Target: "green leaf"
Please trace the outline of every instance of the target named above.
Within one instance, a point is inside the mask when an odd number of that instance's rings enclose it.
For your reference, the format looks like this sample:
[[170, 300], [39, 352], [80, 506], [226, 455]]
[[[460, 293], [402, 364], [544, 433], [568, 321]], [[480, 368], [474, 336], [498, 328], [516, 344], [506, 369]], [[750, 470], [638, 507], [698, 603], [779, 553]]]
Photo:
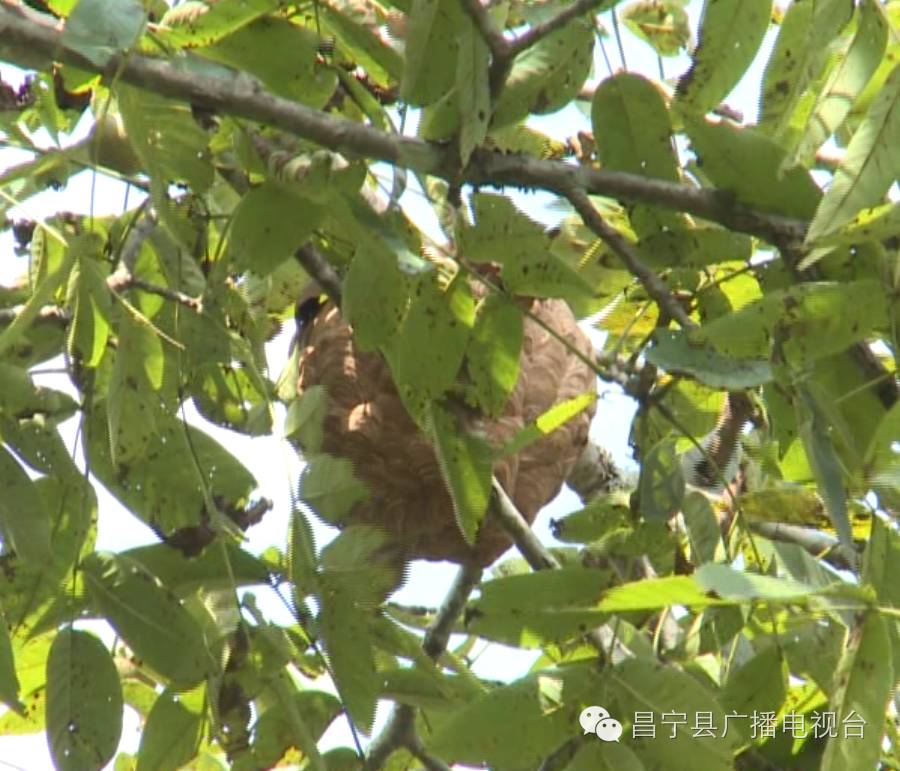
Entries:
[[[16, 314], [15, 318], [0, 334], [0, 356], [6, 354], [8, 350], [17, 344], [40, 314], [42, 308], [49, 303], [57, 290], [67, 278], [76, 257], [76, 246], [74, 242], [71, 247], [66, 248], [64, 256], [45, 272], [41, 271], [37, 274], [39, 278], [37, 284], [23, 309]], [[48, 252], [59, 248], [58, 243], [54, 242], [46, 247]]]
[[[38, 416], [54, 423], [60, 422], [73, 415], [79, 406], [72, 397], [60, 391], [36, 385], [25, 369], [0, 361], [0, 413], [21, 424], [28, 420], [30, 416]], [[10, 435], [5, 440], [10, 443], [14, 443], [14, 436]]]
[[849, 113], [855, 100], [869, 81], [876, 70], [884, 53], [888, 35], [888, 25], [886, 17], [878, 7], [876, 0], [865, 0], [858, 5], [860, 10], [857, 30], [849, 49], [840, 59], [818, 92], [811, 118], [806, 123], [806, 129], [790, 159], [786, 159], [785, 168], [798, 162], [806, 163], [814, 156], [815, 152], [841, 125]]
[[154, 180], [162, 183], [187, 182], [197, 194], [207, 190], [213, 181], [213, 168], [209, 158], [208, 135], [194, 119], [189, 105], [169, 100], [145, 90], [118, 83], [115, 91], [128, 138], [133, 148]]
[[791, 4], [783, 19], [776, 44], [767, 64], [763, 79], [759, 125], [762, 132], [778, 138], [787, 130], [802, 99], [821, 73], [827, 62], [831, 43], [851, 18], [854, 6], [842, 0], [810, 0]]
[[831, 185], [820, 202], [806, 237], [807, 243], [814, 243], [820, 238], [833, 232], [853, 219], [861, 209], [880, 203], [885, 193], [897, 178], [897, 171], [900, 167], [900, 65], [896, 65], [853, 137]]
[[517, 454], [527, 447], [551, 433], [595, 403], [597, 396], [595, 391], [590, 391], [556, 404], [537, 417], [534, 421], [518, 431], [498, 452], [499, 457]]
[[725, 99], [740, 80], [755, 57], [769, 24], [773, 0], [705, 0], [700, 22], [698, 46], [693, 50], [691, 67], [679, 80], [676, 93], [676, 105], [691, 112], [705, 114]]
[[0, 501], [0, 528], [3, 534], [3, 541], [24, 561], [39, 565], [51, 560], [51, 516], [37, 488], [23, 468], [4, 447], [0, 444], [0, 487], [3, 491]]
[[304, 390], [300, 397], [290, 402], [285, 420], [284, 434], [286, 438], [296, 439], [307, 453], [315, 453], [321, 451], [324, 433], [324, 421], [327, 414], [328, 404], [328, 396], [325, 386], [317, 384]]
[[575, 755], [571, 762], [565, 767], [565, 771], [644, 771], [645, 767], [631, 749], [619, 742], [598, 742], [585, 742]]
[[484, 765], [491, 768], [528, 769], [538, 768], [543, 758], [559, 745], [561, 738], [573, 735], [577, 729], [582, 703], [598, 686], [594, 673], [584, 666], [574, 666], [564, 670], [553, 670], [529, 675], [509, 685], [497, 687], [453, 713], [441, 724], [428, 742], [430, 752], [451, 763], [456, 762], [468, 765]]
[[[777, 645], [768, 645], [739, 667], [731, 669], [727, 681], [723, 687], [720, 698], [722, 705], [726, 710], [740, 714], [760, 714], [766, 712], [779, 713], [787, 695], [788, 683], [788, 668]], [[746, 730], [747, 726], [738, 723], [735, 727], [749, 739]]]
[[668, 520], [680, 509], [685, 489], [685, 482], [681, 463], [672, 439], [664, 439], [654, 446], [648, 453], [642, 466], [638, 484], [639, 508], [644, 517], [651, 520]]
[[695, 581], [706, 590], [722, 598], [741, 601], [752, 600], [766, 600], [777, 602], [803, 601], [813, 593], [810, 588], [795, 581], [740, 571], [723, 564], [708, 563], [699, 567], [694, 576]]
[[454, 0], [413, 0], [408, 16], [408, 25], [406, 33], [405, 65], [400, 86], [400, 98], [413, 105], [422, 106], [434, 103], [452, 87], [456, 76], [457, 64], [458, 39], [464, 19], [461, 8]]
[[326, 573], [321, 578], [320, 612], [318, 619], [318, 625], [331, 665], [334, 680], [342, 701], [354, 723], [367, 733], [371, 730], [380, 686], [380, 678], [376, 669], [370, 625], [371, 609], [362, 608], [346, 584], [335, 577], [333, 573]]
[[490, 89], [488, 76], [490, 54], [486, 43], [471, 21], [467, 20], [460, 32], [455, 83], [456, 99], [460, 117], [459, 151], [462, 167], [467, 164], [473, 150], [482, 144], [486, 136], [491, 116]]
[[10, 633], [4, 614], [0, 611], [0, 700], [11, 709], [19, 713], [24, 712], [24, 705], [19, 701], [20, 683], [17, 675]]
[[[161, 29], [156, 32], [164, 42], [181, 48], [192, 48], [211, 45], [231, 34], [265, 13], [275, 9], [279, 4], [279, 0], [220, 0], [214, 4], [187, 9], [176, 7], [172, 8], [163, 16]], [[188, 2], [181, 6], [190, 6]]]
[[496, 417], [502, 413], [518, 380], [523, 333], [523, 315], [521, 309], [502, 295], [490, 294], [479, 304], [475, 323], [466, 356], [467, 369], [474, 386], [474, 394], [481, 409], [487, 416]]
[[603, 592], [612, 583], [609, 571], [570, 566], [563, 569], [503, 577], [481, 584], [481, 597], [468, 606], [466, 628], [470, 632], [489, 639], [524, 648], [537, 647], [552, 641], [561, 641], [578, 635], [586, 628], [600, 624], [608, 616], [605, 612], [597, 611], [595, 607]]
[[654, 267], [701, 267], [730, 260], [749, 260], [753, 252], [753, 244], [748, 236], [715, 227], [689, 227], [691, 228], [660, 230], [643, 235], [639, 242], [640, 251], [646, 258], [648, 263]]
[[685, 8], [686, 0], [637, 0], [626, 5], [621, 12], [621, 20], [632, 33], [649, 44], [659, 56], [676, 56], [690, 44], [691, 36], [688, 16]]
[[685, 497], [682, 508], [691, 548], [691, 560], [694, 565], [698, 565], [714, 561], [718, 552], [723, 551], [721, 529], [708, 497], [704, 494], [697, 491], [692, 491]]
[[736, 390], [756, 387], [772, 380], [773, 373], [770, 361], [763, 359], [738, 359], [718, 353], [713, 347], [692, 342], [688, 336], [680, 332], [668, 330], [657, 330], [655, 337], [655, 343], [646, 353], [648, 361], [671, 373], [679, 373], [691, 376], [710, 387]]
[[831, 440], [829, 423], [807, 388], [798, 387], [799, 397], [796, 402], [797, 422], [808, 460], [818, 482], [820, 494], [825, 502], [826, 510], [841, 542], [849, 553], [853, 553], [853, 539], [847, 503], [847, 493], [844, 483], [844, 472]]
[[243, 550], [238, 544], [228, 543], [223, 547], [207, 549], [197, 556], [187, 556], [167, 544], [156, 543], [123, 551], [120, 555], [138, 563], [155, 576], [166, 586], [179, 596], [186, 596], [200, 588], [212, 591], [268, 582], [270, 575], [269, 569], [262, 559]]
[[[612, 171], [623, 171], [673, 182], [680, 181], [680, 174], [672, 143], [672, 127], [665, 101], [657, 86], [642, 76], [628, 73], [620, 73], [603, 81], [595, 91], [591, 112], [593, 131], [599, 158], [603, 167]], [[631, 212], [631, 224], [638, 237], [644, 237], [669, 230], [677, 231], [686, 226], [685, 218], [673, 212], [638, 206]]]
[[358, 501], [365, 499], [370, 493], [366, 484], [355, 477], [352, 461], [344, 458], [337, 458], [320, 452], [307, 458], [307, 463], [301, 475], [299, 496], [308, 505], [324, 520], [332, 524], [339, 524]]
[[112, 302], [103, 271], [98, 261], [84, 256], [74, 266], [69, 278], [69, 295], [74, 306], [67, 344], [70, 355], [77, 354], [85, 367], [93, 368], [98, 365], [106, 350], [106, 346], [109, 335], [109, 321], [112, 310]]
[[114, 463], [130, 463], [144, 455], [153, 438], [159, 433], [156, 423], [160, 399], [157, 393], [162, 385], [165, 361], [161, 339], [155, 330], [128, 314], [123, 314], [120, 319], [116, 354], [109, 382], [108, 426], [109, 430], [110, 455]]
[[178, 693], [167, 687], [156, 699], [144, 725], [137, 757], [137, 771], [165, 771], [182, 767], [195, 757], [203, 737], [206, 706], [206, 685], [202, 684], [191, 691]]
[[185, 608], [173, 593], [139, 563], [124, 556], [105, 553], [93, 553], [82, 561], [81, 568], [91, 598], [116, 631], [141, 660], [179, 689], [189, 688], [197, 684], [213, 670], [214, 663], [206, 644], [200, 624]]
[[872, 527], [863, 562], [862, 581], [874, 588], [878, 598], [883, 604], [893, 607], [900, 607], [900, 535], [886, 524], [884, 520], [877, 516], [872, 518]]
[[106, 68], [113, 56], [126, 51], [134, 45], [143, 30], [146, 19], [145, 7], [137, 0], [119, 0], [111, 4], [105, 0], [80, 0], [66, 20], [63, 30], [62, 45], [73, 49], [99, 68]]
[[781, 174], [786, 152], [773, 141], [756, 129], [736, 127], [723, 122], [711, 122], [685, 114], [684, 125], [697, 159], [700, 172], [715, 186], [734, 196], [737, 202], [766, 211], [804, 219], [812, 218], [821, 196], [821, 191], [807, 170], [795, 166]]
[[477, 224], [463, 229], [460, 238], [460, 252], [473, 261], [500, 263], [503, 283], [511, 293], [532, 297], [585, 297], [593, 294], [593, 289], [583, 277], [562, 259], [550, 251], [549, 238], [542, 226], [517, 210], [510, 200], [503, 196], [480, 193], [473, 196], [473, 208]]
[[[337, 79], [335, 73], [317, 64], [316, 57], [320, 36], [314, 31], [274, 16], [257, 18], [210, 46], [197, 50], [200, 55], [258, 78], [272, 92], [287, 99], [318, 109], [324, 106], [336, 87]], [[285, 50], [292, 52], [289, 57], [284, 55]]]
[[230, 257], [239, 268], [252, 270], [259, 275], [268, 275], [307, 241], [324, 214], [324, 210], [310, 200], [296, 194], [288, 186], [272, 182], [267, 182], [251, 190], [243, 197], [234, 214], [228, 250]]
[[436, 402], [431, 402], [428, 418], [428, 427], [433, 439], [439, 466], [450, 494], [457, 523], [467, 543], [474, 543], [483, 520], [487, 513], [491, 495], [492, 462], [493, 458], [490, 446], [482, 439], [468, 432], [458, 424], [452, 413]]
[[516, 58], [493, 114], [490, 127], [498, 128], [518, 122], [530, 114], [549, 114], [561, 109], [576, 96], [590, 73], [593, 60], [594, 32], [593, 21], [582, 15], [543, 38]]
[[385, 86], [402, 78], [404, 69], [403, 58], [382, 39], [377, 18], [371, 23], [367, 23], [367, 18], [354, 15], [352, 6], [333, 7], [324, 3], [319, 8], [320, 17], [325, 29], [333, 33], [341, 44], [348, 49], [348, 56], [380, 85]]
[[105, 401], [92, 406], [86, 422], [87, 449], [92, 473], [134, 514], [168, 534], [179, 528], [198, 525], [204, 515], [212, 515], [205, 489], [213, 502], [219, 500], [219, 508], [242, 507], [256, 487], [256, 480], [238, 460], [207, 434], [161, 410], [156, 416], [156, 432], [149, 441], [138, 463], [114, 463], [110, 455]]
[[604, 612], [617, 613], [632, 611], [658, 610], [675, 605], [682, 605], [693, 608], [701, 608], [723, 603], [710, 595], [690, 576], [670, 576], [662, 578], [647, 579], [614, 587], [606, 593], [596, 607]]
[[121, 735], [123, 710], [123, 698], [118, 672], [108, 650], [99, 639], [87, 632], [68, 628], [59, 632], [51, 647], [47, 662], [47, 689], [46, 720], [48, 741], [55, 767], [61, 771], [82, 771], [88, 768], [103, 768], [115, 753]]
[[[693, 735], [692, 728], [696, 714], [711, 713], [713, 725], [723, 726], [725, 712], [715, 698], [696, 679], [672, 666], [653, 659], [634, 658], [617, 665], [609, 674], [609, 689], [616, 701], [621, 720], [638, 712], [651, 713], [654, 724], [659, 726], [653, 737], [638, 736], [632, 739], [629, 746], [647, 768], [664, 768], [668, 771], [693, 771], [700, 768], [711, 771], [731, 771], [734, 766], [733, 756], [739, 745], [739, 740], [734, 731], [723, 735]], [[686, 722], [665, 724], [663, 715], [685, 713]]]
[[[251, 749], [253, 754], [254, 768], [275, 768], [292, 746], [302, 750], [296, 737], [296, 723], [292, 721], [291, 711], [304, 726], [312, 744], [320, 736], [332, 721], [341, 711], [341, 704], [332, 694], [320, 691], [304, 690], [290, 694], [290, 702], [286, 706], [281, 700], [264, 711], [254, 726], [254, 739]], [[316, 767], [310, 762], [311, 769]]]
[[461, 275], [454, 279], [446, 289], [426, 274], [419, 282], [407, 315], [402, 326], [392, 341], [393, 346], [388, 359], [402, 396], [411, 395], [415, 398], [438, 398], [455, 384], [462, 364], [475, 318], [475, 305], [471, 289], [466, 281]]
[[344, 279], [342, 289], [342, 312], [349, 324], [353, 327], [355, 344], [363, 351], [371, 350], [390, 339], [402, 325], [409, 303], [409, 288], [406, 277], [398, 267], [397, 258], [387, 249], [377, 242], [365, 243], [359, 245]]
[[298, 508], [294, 508], [291, 514], [288, 554], [288, 575], [295, 596], [299, 602], [307, 595], [313, 592], [316, 586], [317, 570], [317, 562], [314, 533], [311, 524], [305, 514]]
[[662, 94], [652, 82], [637, 74], [620, 73], [603, 81], [595, 91], [591, 114], [595, 140], [601, 164], [609, 170], [625, 171], [674, 182], [679, 181], [678, 165], [671, 143], [671, 123]]
[[714, 320], [687, 334], [694, 344], [708, 343], [721, 353], [742, 358], [768, 356], [772, 338], [783, 340], [783, 352], [788, 361], [799, 365], [813, 362], [843, 351], [855, 342], [864, 339], [874, 330], [885, 325], [887, 317], [887, 304], [882, 286], [878, 281], [863, 280], [846, 283], [811, 282], [794, 286], [786, 290], [776, 290], [732, 313]]
[[[849, 641], [835, 674], [836, 691], [830, 706], [838, 708], [836, 722], [841, 728], [835, 737], [830, 738], [826, 747], [821, 766], [822, 771], [850, 771], [878, 766], [882, 753], [882, 738], [888, 705], [897, 678], [892, 665], [891, 644], [887, 628], [888, 620], [873, 609], [866, 613], [861, 623], [851, 631]], [[856, 727], [852, 729], [848, 722], [856, 721]]]

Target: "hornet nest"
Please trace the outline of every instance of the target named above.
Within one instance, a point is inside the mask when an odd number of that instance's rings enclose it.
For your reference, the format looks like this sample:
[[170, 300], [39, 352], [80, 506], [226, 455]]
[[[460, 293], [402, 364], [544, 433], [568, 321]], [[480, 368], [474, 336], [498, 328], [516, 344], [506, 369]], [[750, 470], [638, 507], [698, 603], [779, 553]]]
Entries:
[[[432, 444], [410, 417], [398, 393], [389, 368], [380, 353], [361, 351], [355, 346], [351, 329], [330, 301], [302, 325], [300, 335], [298, 395], [315, 385], [323, 385], [328, 395], [322, 451], [352, 460], [355, 475], [367, 485], [372, 495], [355, 504], [341, 525], [366, 524], [382, 527], [403, 560], [421, 558], [432, 560], [474, 561], [485, 567], [494, 561], [511, 545], [510, 538], [488, 515], [473, 546], [466, 542], [456, 522], [453, 507]], [[465, 429], [480, 433], [495, 449], [511, 439], [516, 433], [554, 405], [596, 388], [594, 371], [541, 325], [546, 325], [589, 360], [594, 349], [564, 300], [520, 298], [521, 304], [543, 324], [525, 315], [518, 380], [501, 415], [493, 420], [468, 407], [463, 411]], [[556, 496], [586, 445], [593, 404], [560, 427], [517, 453], [497, 459], [493, 468], [495, 476], [530, 525], [541, 508]]]

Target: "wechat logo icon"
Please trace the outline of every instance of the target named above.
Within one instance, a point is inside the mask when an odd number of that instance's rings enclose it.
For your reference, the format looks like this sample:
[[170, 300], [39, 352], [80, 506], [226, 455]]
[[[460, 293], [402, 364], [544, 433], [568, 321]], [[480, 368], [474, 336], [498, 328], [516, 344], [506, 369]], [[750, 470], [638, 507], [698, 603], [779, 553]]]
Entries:
[[600, 706], [590, 706], [583, 709], [578, 720], [585, 734], [594, 733], [603, 741], [608, 742], [614, 741], [618, 742], [623, 730], [620, 722], [610, 716], [607, 710]]

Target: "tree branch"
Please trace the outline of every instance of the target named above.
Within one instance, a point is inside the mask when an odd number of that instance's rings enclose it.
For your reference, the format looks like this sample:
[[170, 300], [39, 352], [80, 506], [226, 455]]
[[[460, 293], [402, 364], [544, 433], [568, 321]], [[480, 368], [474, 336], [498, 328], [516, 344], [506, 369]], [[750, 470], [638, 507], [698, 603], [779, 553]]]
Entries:
[[837, 538], [816, 529], [776, 522], [750, 522], [750, 529], [756, 533], [770, 540], [794, 544], [805, 550], [812, 556], [830, 563], [837, 568], [847, 570], [855, 570], [857, 555], [850, 555]]
[[606, 0], [576, 0], [571, 5], [567, 6], [554, 16], [540, 23], [533, 26], [510, 42], [508, 46], [513, 58], [542, 39], [577, 17], [590, 11], [602, 4]]
[[595, 208], [586, 193], [579, 189], [572, 189], [565, 194], [581, 217], [585, 225], [598, 235], [620, 259], [629, 271], [638, 278], [650, 296], [669, 317], [676, 320], [685, 329], [697, 326], [655, 272], [645, 265], [636, 250], [629, 241], [605, 221]]
[[[408, 750], [430, 771], [449, 771], [449, 767], [441, 761], [428, 754], [415, 729], [415, 708], [410, 705], [397, 703], [394, 707], [383, 730], [370, 745], [363, 771], [379, 771], [393, 752], [402, 747]], [[425, 633], [422, 645], [423, 651], [433, 660], [437, 660], [446, 649], [453, 628], [463, 609], [470, 594], [481, 579], [482, 569], [472, 562], [461, 566], [452, 586], [433, 621]]]
[[[588, 193], [678, 210], [715, 222], [736, 231], [749, 233], [770, 242], [801, 243], [808, 223], [733, 204], [728, 195], [718, 191], [646, 178], [642, 176], [477, 149], [460, 178], [454, 151], [416, 138], [382, 132], [369, 126], [338, 118], [271, 94], [255, 78], [239, 73], [214, 76], [191, 66], [190, 57], [175, 63], [133, 52], [113, 57], [106, 71], [115, 72], [123, 82], [172, 98], [277, 127], [352, 157], [368, 157], [453, 181], [477, 185], [535, 187], [562, 194], [579, 187]], [[0, 0], [0, 58], [20, 66], [40, 68], [55, 60], [92, 72], [105, 72], [74, 49], [62, 45], [61, 33], [54, 19], [21, 6]]]
[[556, 557], [542, 544], [506, 492], [495, 478], [492, 479], [492, 488], [494, 505], [492, 511], [497, 518], [501, 526], [512, 539], [518, 549], [533, 570], [539, 570], [559, 568], [560, 564]]
[[311, 243], [307, 243], [295, 252], [295, 256], [310, 277], [318, 283], [324, 293], [340, 308], [342, 297], [342, 280], [334, 268], [327, 260]]

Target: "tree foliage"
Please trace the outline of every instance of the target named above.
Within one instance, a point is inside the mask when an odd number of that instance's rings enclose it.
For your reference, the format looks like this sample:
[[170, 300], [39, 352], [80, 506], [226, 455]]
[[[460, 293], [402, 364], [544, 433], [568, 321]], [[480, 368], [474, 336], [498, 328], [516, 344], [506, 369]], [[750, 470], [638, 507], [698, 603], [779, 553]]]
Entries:
[[[900, 420], [896, 360], [900, 337], [900, 2], [799, 0], [780, 10], [768, 0], [707, 0], [695, 30], [681, 0], [502, 2], [484, 6], [477, 0], [187, 0], [170, 8], [160, 0], [46, 0], [29, 7], [0, 2], [0, 59], [32, 72], [23, 89], [0, 84], [0, 133], [4, 146], [28, 150], [32, 159], [0, 173], [0, 214], [28, 262], [20, 279], [0, 288], [0, 696], [0, 735], [45, 731], [56, 768], [173, 768], [442, 769], [456, 763], [500, 769], [868, 769], [898, 765], [895, 685], [900, 678], [900, 533]], [[333, 522], [367, 494], [348, 463], [320, 452], [325, 392], [294, 398], [295, 362], [267, 362], [265, 345], [288, 320], [310, 280], [344, 308], [361, 348], [386, 355], [410, 413], [457, 462], [445, 474], [454, 501], [477, 502], [478, 516], [462, 523], [470, 538], [484, 515], [500, 517], [522, 553], [483, 575], [466, 565], [438, 611], [405, 608], [387, 600], [396, 578], [379, 566], [380, 532], [354, 525], [326, 544], [314, 542], [310, 510]], [[496, 414], [515, 381], [522, 322], [513, 296], [560, 297], [608, 334], [593, 363], [600, 378], [621, 385], [639, 404], [631, 438], [641, 475], [630, 488], [579, 486], [585, 507], [554, 524], [555, 548], [536, 542], [492, 483], [483, 445], [459, 431], [448, 410], [464, 359], [471, 365], [476, 403]], [[286, 542], [254, 556], [239, 538], [268, 508], [241, 459], [203, 430], [203, 421], [252, 437], [279, 432], [277, 404], [288, 406], [284, 433], [307, 448], [308, 463]], [[115, 217], [59, 213], [38, 221], [11, 218], [10, 210], [87, 168], [122, 179], [146, 195]], [[117, 553], [95, 551], [99, 485], [160, 537], [158, 543]], [[663, 59], [688, 50], [691, 65], [671, 81], [599, 65], [622, 25]], [[537, 663], [508, 683], [474, 675], [469, 655], [478, 640], [534, 650]], [[379, 699], [394, 703], [390, 720], [365, 749], [321, 749], [318, 739], [336, 718], [369, 735]], [[757, 124], [747, 124], [725, 103], [769, 37]], [[244, 589], [267, 584], [284, 588], [296, 620], [287, 626], [270, 621]], [[620, 742], [603, 742], [578, 728], [580, 713], [601, 704], [625, 729]], [[552, 195], [561, 222], [549, 232], [524, 212], [516, 188]], [[501, 276], [478, 307], [456, 282], [489, 261]], [[585, 404], [562, 404], [514, 439], [507, 453], [553, 429]], [[116, 754], [125, 704], [141, 715], [144, 730], [137, 755]], [[570, 137], [544, 135], [534, 117], [565, 109]], [[54, 387], [36, 370], [52, 359], [63, 366], [72, 388]], [[64, 143], [87, 110], [94, 128], [81, 143]], [[114, 645], [102, 644], [91, 619], [115, 631]], [[60, 428], [75, 421], [78, 446], [67, 446]], [[440, 227], [417, 226], [425, 209]], [[188, 403], [202, 419], [185, 421]]]

